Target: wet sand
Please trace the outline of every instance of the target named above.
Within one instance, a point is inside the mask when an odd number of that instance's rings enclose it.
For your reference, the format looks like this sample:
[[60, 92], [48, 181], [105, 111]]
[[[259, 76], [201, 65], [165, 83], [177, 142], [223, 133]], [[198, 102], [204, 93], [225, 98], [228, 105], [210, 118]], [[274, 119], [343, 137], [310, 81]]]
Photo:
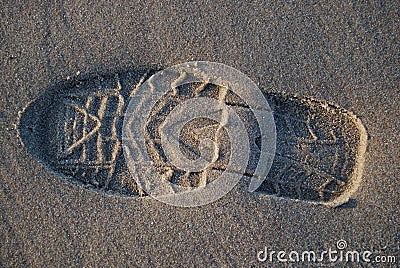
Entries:
[[[1, 61], [0, 148], [1, 152], [0, 195], [1, 215], [0, 264], [5, 267], [44, 266], [103, 266], [162, 267], [181, 266], [234, 267], [283, 266], [277, 259], [259, 262], [256, 254], [267, 246], [269, 250], [297, 251], [337, 249], [337, 241], [343, 238], [347, 243], [346, 250], [371, 251], [374, 256], [396, 256], [398, 265], [400, 248], [399, 241], [399, 130], [399, 6], [393, 3], [360, 5], [351, 3], [311, 4], [297, 3], [209, 4], [133, 4], [116, 1], [112, 4], [87, 5], [78, 3], [16, 4], [1, 4]], [[176, 208], [149, 198], [124, 197], [91, 190], [63, 179], [60, 175], [43, 166], [18, 137], [18, 120], [23, 109], [31, 102], [68, 79], [95, 73], [123, 72], [138, 68], [162, 68], [193, 60], [221, 62], [237, 69], [249, 76], [264, 92], [293, 94], [331, 102], [354, 113], [362, 122], [368, 134], [368, 144], [360, 187], [347, 204], [333, 209], [285, 198], [276, 198], [260, 193], [250, 193], [240, 184], [218, 202], [196, 208]], [[335, 267], [360, 267], [354, 263], [338, 262]], [[293, 267], [304, 267], [310, 263], [294, 263]]]

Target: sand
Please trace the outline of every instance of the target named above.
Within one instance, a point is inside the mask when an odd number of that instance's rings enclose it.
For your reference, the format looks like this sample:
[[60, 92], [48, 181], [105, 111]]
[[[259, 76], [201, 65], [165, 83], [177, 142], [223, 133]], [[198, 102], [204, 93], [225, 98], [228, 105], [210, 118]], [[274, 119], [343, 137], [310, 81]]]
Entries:
[[[1, 152], [0, 195], [1, 214], [0, 263], [4, 267], [45, 266], [60, 266], [169, 267], [174, 266], [227, 267], [290, 266], [277, 260], [260, 262], [256, 255], [261, 251], [296, 251], [337, 249], [337, 241], [344, 240], [348, 243], [345, 250], [372, 251], [374, 256], [395, 256], [398, 262], [384, 265], [396, 267], [400, 259], [399, 230], [399, 155], [398, 151], [399, 135], [399, 21], [398, 4], [391, 3], [355, 4], [351, 3], [307, 4], [302, 2], [269, 4], [256, 1], [251, 4], [142, 3], [138, 4], [116, 2], [88, 5], [78, 3], [14, 4], [1, 4], [1, 61], [0, 148]], [[31, 102], [66, 89], [69, 82], [103, 74], [135, 73], [139, 70], [156, 70], [191, 60], [222, 62], [239, 70], [251, 78], [267, 96], [286, 96], [290, 99], [317, 99], [349, 111], [361, 121], [368, 135], [364, 166], [359, 186], [347, 204], [332, 209], [293, 198], [290, 190], [284, 198], [271, 197], [270, 187], [250, 194], [246, 189], [246, 182], [242, 182], [224, 197], [213, 203], [195, 208], [176, 208], [148, 197], [128, 196], [86, 187], [65, 178], [63, 171], [50, 166], [38, 148], [46, 148], [46, 144], [24, 142], [19, 125], [24, 110]], [[358, 267], [362, 264], [336, 262], [335, 267]], [[317, 266], [322, 264], [292, 262], [292, 267]], [[198, 183], [196, 177], [184, 183]], [[194, 143], [189, 134], [186, 141]], [[363, 262], [363, 266], [378, 266]], [[343, 154], [353, 154], [346, 149]], [[324, 264], [331, 265], [325, 258]]]

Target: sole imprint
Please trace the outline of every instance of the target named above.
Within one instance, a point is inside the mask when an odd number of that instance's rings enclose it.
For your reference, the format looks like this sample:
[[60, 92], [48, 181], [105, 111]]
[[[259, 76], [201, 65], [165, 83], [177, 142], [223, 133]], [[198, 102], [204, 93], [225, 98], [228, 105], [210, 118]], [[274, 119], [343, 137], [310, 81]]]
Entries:
[[[152, 72], [140, 71], [108, 75], [97, 75], [76, 78], [50, 90], [26, 107], [20, 115], [19, 134], [22, 141], [28, 149], [41, 163], [67, 180], [79, 183], [96, 190], [127, 196], [141, 196], [145, 195], [130, 176], [124, 160], [121, 143], [123, 116], [130, 97], [141, 83], [150, 76]], [[361, 178], [367, 139], [366, 132], [360, 121], [352, 113], [332, 104], [317, 100], [276, 93], [263, 93], [274, 113], [277, 137], [276, 153], [272, 167], [263, 183], [256, 191], [260, 194], [294, 199], [314, 203], [320, 203], [333, 207], [347, 202], [352, 193], [357, 190]], [[181, 102], [194, 97], [208, 97], [220, 100], [222, 95], [225, 103], [234, 109], [243, 122], [250, 138], [250, 149], [249, 162], [244, 175], [251, 177], [257, 165], [261, 146], [260, 130], [255, 117], [245, 102], [231, 91], [212, 84], [193, 83], [180, 86], [166, 93], [153, 108], [145, 132], [148, 153], [158, 171], [165, 178], [178, 185], [200, 187], [214, 180], [224, 171], [229, 161], [231, 145], [226, 131], [215, 121], [205, 118], [194, 119], [185, 126], [180, 134], [180, 150], [188, 159], [197, 159], [200, 155], [202, 140], [210, 139], [219, 144], [218, 158], [205, 170], [198, 172], [186, 172], [175, 167], [169, 163], [161, 146], [160, 126], [169, 113]]]

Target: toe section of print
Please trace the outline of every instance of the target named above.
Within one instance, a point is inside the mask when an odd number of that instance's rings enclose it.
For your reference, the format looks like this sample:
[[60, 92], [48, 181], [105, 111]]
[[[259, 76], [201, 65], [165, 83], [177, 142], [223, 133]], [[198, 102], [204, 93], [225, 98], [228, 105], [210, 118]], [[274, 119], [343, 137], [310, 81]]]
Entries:
[[123, 116], [126, 101], [131, 93], [135, 90], [134, 86], [144, 79], [150, 71], [138, 71], [120, 74], [100, 75], [90, 75], [73, 79], [50, 89], [37, 99], [28, 105], [21, 114], [19, 126], [19, 135], [27, 148], [42, 164], [68, 181], [76, 182], [89, 188], [105, 192], [130, 196], [140, 195], [141, 193], [133, 179], [131, 179], [123, 158], [121, 143], [121, 136]]

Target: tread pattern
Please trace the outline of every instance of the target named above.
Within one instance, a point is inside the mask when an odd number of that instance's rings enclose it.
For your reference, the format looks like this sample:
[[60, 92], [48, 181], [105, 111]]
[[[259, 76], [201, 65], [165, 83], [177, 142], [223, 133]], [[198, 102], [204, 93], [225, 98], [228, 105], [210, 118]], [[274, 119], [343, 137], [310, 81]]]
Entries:
[[[45, 95], [29, 105], [21, 115], [19, 129], [21, 138], [25, 145], [43, 164], [72, 181], [77, 181], [92, 188], [130, 196], [143, 195], [129, 174], [124, 162], [121, 146], [121, 133], [124, 111], [131, 95], [137, 90], [137, 86], [150, 75], [145, 72], [140, 72], [102, 76], [92, 76], [85, 79], [78, 79]], [[351, 113], [332, 104], [312, 99], [277, 93], [265, 93], [265, 97], [273, 110], [277, 133], [276, 155], [271, 169], [266, 179], [257, 191], [262, 194], [278, 196], [312, 202], [328, 203], [332, 202], [346, 193], [354, 191], [358, 184], [365, 147], [365, 130], [358, 119]], [[257, 165], [260, 152], [260, 131], [255, 117], [245, 102], [231, 91], [212, 84], [194, 83], [173, 89], [162, 97], [155, 106], [147, 123], [146, 142], [148, 152], [160, 174], [174, 183], [186, 186], [198, 187], [210, 182], [225, 170], [230, 156], [230, 144], [227, 132], [212, 120], [204, 118], [192, 120], [181, 132], [180, 148], [185, 156], [192, 159], [199, 157], [201, 139], [210, 138], [219, 144], [219, 157], [212, 167], [201, 172], [187, 173], [169, 164], [161, 147], [159, 127], [170, 111], [179, 103], [192, 97], [210, 97], [224, 102], [237, 112], [247, 128], [251, 150], [248, 166], [245, 175], [251, 177]]]

